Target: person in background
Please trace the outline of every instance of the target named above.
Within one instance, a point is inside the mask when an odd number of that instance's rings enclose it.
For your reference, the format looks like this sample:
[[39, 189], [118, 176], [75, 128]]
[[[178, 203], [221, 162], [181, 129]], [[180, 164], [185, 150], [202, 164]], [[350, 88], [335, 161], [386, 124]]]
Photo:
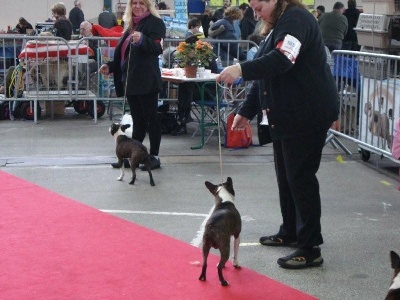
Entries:
[[318, 21], [320, 26], [320, 28], [325, 45], [327, 46], [330, 52], [342, 49], [343, 40], [348, 30], [348, 23], [347, 19], [343, 14], [345, 8], [343, 2], [336, 2], [333, 7], [332, 12], [324, 13]]
[[317, 19], [319, 20], [321, 16], [325, 13], [325, 7], [322, 5], [320, 5], [316, 7], [317, 15]]
[[[71, 38], [73, 30], [72, 24], [66, 17], [66, 8], [64, 4], [65, 3], [59, 2], [55, 4], [54, 4], [51, 9], [53, 16], [55, 20], [52, 33], [55, 36], [64, 38], [66, 40], [71, 40]], [[79, 26], [78, 24], [78, 28], [79, 30]]]
[[249, 35], [247, 39], [255, 43], [257, 46], [251, 44], [251, 48], [247, 51], [246, 55], [246, 59], [249, 60], [255, 59], [254, 58], [255, 55], [258, 50], [258, 44], [259, 46], [261, 42], [265, 37], [259, 34], [252, 33], [254, 34]]
[[344, 11], [343, 15], [347, 18], [348, 22], [348, 29], [347, 33], [343, 39], [342, 50], [347, 50], [358, 51], [360, 50], [360, 46], [358, 45], [358, 41], [357, 34], [354, 29], [357, 25], [360, 13], [361, 12], [357, 9], [357, 5], [356, 0], [348, 0], [348, 8]]
[[85, 40], [85, 43], [93, 50], [94, 54], [93, 56], [90, 56], [88, 62], [90, 73], [96, 72], [98, 68], [97, 63], [98, 41], [90, 38], [91, 37], [93, 37], [92, 30], [92, 25], [91, 23], [87, 21], [83, 21], [80, 25], [80, 33], [79, 38], [89, 38]]
[[200, 30], [201, 26], [201, 20], [196, 17], [194, 17], [190, 19], [188, 23], [188, 30], [185, 36], [185, 38], [194, 35], [198, 36], [200, 39], [203, 34]]
[[213, 11], [210, 7], [206, 7], [208, 8], [205, 8], [203, 16], [201, 17], [201, 21], [204, 34], [207, 39], [208, 36], [208, 32], [210, 25], [211, 23], [212, 25], [212, 19]]
[[313, 14], [313, 15], [316, 19], [317, 21], [318, 19], [318, 11], [316, 9], [312, 9], [314, 10], [311, 10], [311, 14]]
[[168, 9], [166, 3], [164, 2], [159, 2], [157, 6], [157, 9], [160, 10], [166, 10]]
[[117, 19], [116, 15], [111, 12], [110, 12], [108, 7], [104, 7], [102, 12], [99, 14], [98, 19], [98, 24], [103, 27], [106, 28], [111, 28], [118, 25]]
[[[327, 61], [324, 44], [318, 24], [313, 16], [299, 0], [283, 0], [265, 1], [251, 0], [250, 3], [255, 12], [262, 20], [264, 26], [262, 33], [267, 36], [266, 41], [262, 42], [253, 60], [244, 62], [226, 68], [217, 76], [217, 81], [231, 84], [240, 77], [247, 81], [253, 81], [252, 87], [234, 119], [232, 126], [232, 130], [240, 130], [265, 107], [269, 124], [269, 130], [273, 144], [275, 170], [277, 179], [282, 218], [282, 223], [276, 234], [263, 236], [259, 239], [261, 244], [267, 246], [290, 246], [299, 248], [291, 254], [280, 258], [276, 261], [282, 268], [299, 269], [319, 266], [323, 264], [320, 246], [323, 242], [321, 227], [321, 203], [319, 183], [316, 174], [319, 168], [323, 149], [329, 128], [338, 117], [338, 94], [336, 84]], [[265, 193], [261, 187], [260, 192]]]
[[18, 19], [20, 20], [16, 26], [15, 30], [20, 34], [25, 34], [27, 33], [27, 29], [32, 29], [33, 31], [33, 27], [25, 18], [22, 17]]
[[212, 21], [215, 22], [223, 18], [224, 17], [224, 13], [227, 8], [231, 6], [231, 0], [224, 0], [223, 5], [224, 6], [220, 8], [215, 10], [214, 14], [212, 18]]
[[68, 18], [72, 24], [73, 28], [73, 33], [75, 34], [79, 34], [79, 32], [80, 24], [85, 20], [83, 10], [82, 12], [81, 5], [81, 1], [79, 0], [75, 0], [74, 2], [74, 6], [69, 13], [69, 17]]
[[124, 27], [123, 14], [122, 12], [118, 12], [117, 15], [117, 25], [123, 27]]
[[[171, 135], [175, 136], [184, 134], [188, 133], [187, 132], [186, 124], [192, 121], [191, 112], [191, 106], [194, 98], [199, 99], [200, 95], [199, 96], [198, 90], [195, 83], [191, 82], [186, 82], [178, 84], [178, 111], [177, 116], [178, 126], [172, 130]], [[199, 37], [201, 22], [198, 18], [192, 18], [188, 23], [188, 31], [185, 38], [186, 38], [185, 42], [189, 43], [195, 43]], [[214, 59], [207, 68], [211, 69], [213, 73], [217, 73], [216, 63]], [[165, 58], [169, 53], [164, 53]], [[189, 38], [193, 36], [196, 36], [196, 38]]]
[[241, 38], [243, 40], [247, 40], [249, 35], [250, 35], [254, 32], [257, 21], [255, 20], [254, 13], [253, 9], [248, 5], [244, 3], [239, 6], [239, 7], [243, 12], [243, 17], [240, 22], [240, 26]]
[[[148, 131], [150, 143], [150, 147], [149, 151], [151, 158], [150, 168], [155, 169], [160, 168], [160, 160], [158, 157], [161, 140], [161, 126], [157, 111], [158, 107], [158, 95], [162, 90], [161, 72], [159, 66], [159, 55], [163, 53], [161, 42], [165, 38], [166, 30], [164, 22], [160, 17], [153, 4], [150, 0], [129, 0], [126, 7], [123, 19], [125, 26], [124, 32], [115, 49], [114, 60], [102, 65], [99, 70], [101, 74], [106, 75], [113, 73], [116, 93], [118, 97], [126, 96], [134, 124], [132, 136], [142, 143]], [[119, 168], [118, 163], [113, 163], [113, 167]], [[143, 164], [140, 168], [146, 170]]]
[[[223, 40], [237, 40], [234, 29], [233, 24], [234, 20], [241, 20], [243, 16], [242, 12], [239, 8], [235, 7], [228, 7], [224, 13], [224, 18], [219, 20], [213, 24], [210, 28], [209, 32], [209, 36], [214, 39]], [[241, 60], [246, 60], [246, 55], [238, 45], [238, 43], [221, 43], [213, 45], [215, 54], [220, 58], [223, 66], [229, 65], [233, 60], [235, 58]]]

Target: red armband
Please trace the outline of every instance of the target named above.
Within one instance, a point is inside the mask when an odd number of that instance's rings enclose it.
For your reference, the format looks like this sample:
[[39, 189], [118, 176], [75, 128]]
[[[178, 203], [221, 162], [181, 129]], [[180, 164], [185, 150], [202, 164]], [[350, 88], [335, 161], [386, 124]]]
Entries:
[[298, 39], [291, 35], [287, 34], [284, 39], [277, 44], [276, 48], [282, 53], [294, 64], [297, 57], [299, 53], [301, 45], [300, 41]]

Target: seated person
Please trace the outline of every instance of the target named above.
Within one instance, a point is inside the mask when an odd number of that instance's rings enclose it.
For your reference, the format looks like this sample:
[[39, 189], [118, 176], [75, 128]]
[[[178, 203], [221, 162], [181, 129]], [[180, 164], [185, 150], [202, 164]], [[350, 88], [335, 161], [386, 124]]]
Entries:
[[[200, 100], [200, 94], [198, 89], [195, 83], [191, 82], [186, 82], [184, 83], [180, 83], [178, 87], [178, 122], [179, 126], [174, 129], [170, 134], [175, 136], [187, 133], [186, 124], [193, 120], [190, 115], [192, 102], [195, 100]], [[214, 58], [206, 69], [211, 69], [212, 74], [218, 72], [217, 64]], [[215, 97], [215, 87], [206, 88], [205, 93], [211, 97]]]
[[97, 62], [98, 41], [99, 40], [94, 40], [89, 37], [93, 37], [92, 30], [92, 25], [91, 23], [87, 21], [83, 21], [80, 25], [80, 38], [90, 38], [84, 42], [93, 50], [94, 54], [94, 55], [89, 57], [88, 63], [89, 65], [90, 73], [96, 72], [99, 68]]
[[[200, 95], [197, 87], [195, 83], [191, 82], [186, 82], [178, 84], [178, 122], [179, 126], [174, 129], [170, 134], [175, 136], [187, 133], [186, 126], [192, 119], [190, 115], [191, 111], [191, 105], [194, 100], [200, 100]], [[163, 52], [164, 65], [167, 61], [169, 64], [172, 58], [173, 60], [175, 50], [171, 49], [168, 49]], [[188, 25], [189, 29], [188, 33], [186, 37], [186, 42], [191, 39], [193, 43], [194, 32], [190, 31], [190, 28], [193, 27], [201, 26], [201, 21], [199, 26], [194, 20], [194, 22], [189, 21]], [[218, 71], [217, 64], [215, 59], [213, 59], [206, 68], [211, 70], [212, 73], [217, 73]], [[215, 95], [215, 87], [211, 90], [205, 92], [208, 94]], [[194, 37], [195, 41], [198, 38]]]

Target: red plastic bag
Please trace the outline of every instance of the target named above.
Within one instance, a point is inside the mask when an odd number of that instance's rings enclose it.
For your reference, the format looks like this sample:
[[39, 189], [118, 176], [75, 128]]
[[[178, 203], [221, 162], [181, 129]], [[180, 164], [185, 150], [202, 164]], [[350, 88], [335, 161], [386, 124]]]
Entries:
[[235, 131], [231, 129], [233, 121], [235, 115], [234, 114], [230, 114], [227, 119], [227, 122], [226, 127], [227, 127], [225, 139], [225, 147], [228, 148], [247, 148], [252, 144], [252, 140], [253, 134], [251, 126], [248, 122], [245, 128], [246, 129], [238, 131]]

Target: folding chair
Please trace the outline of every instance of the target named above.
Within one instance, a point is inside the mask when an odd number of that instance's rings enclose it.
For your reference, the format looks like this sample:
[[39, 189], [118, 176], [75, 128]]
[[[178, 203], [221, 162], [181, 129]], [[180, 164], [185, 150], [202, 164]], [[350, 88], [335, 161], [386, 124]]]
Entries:
[[[202, 108], [202, 100], [200, 99], [193, 101], [191, 110], [192, 114], [199, 124], [198, 128], [195, 131], [192, 135], [193, 138], [202, 128], [201, 127], [210, 131], [205, 141], [206, 144], [219, 125], [222, 132], [225, 133], [226, 129], [225, 114], [228, 104], [225, 100], [222, 95], [222, 89], [218, 87], [215, 88], [215, 82], [207, 82], [202, 85], [203, 90], [204, 94], [203, 105], [203, 111]], [[204, 111], [204, 118], [202, 123], [202, 114]]]

